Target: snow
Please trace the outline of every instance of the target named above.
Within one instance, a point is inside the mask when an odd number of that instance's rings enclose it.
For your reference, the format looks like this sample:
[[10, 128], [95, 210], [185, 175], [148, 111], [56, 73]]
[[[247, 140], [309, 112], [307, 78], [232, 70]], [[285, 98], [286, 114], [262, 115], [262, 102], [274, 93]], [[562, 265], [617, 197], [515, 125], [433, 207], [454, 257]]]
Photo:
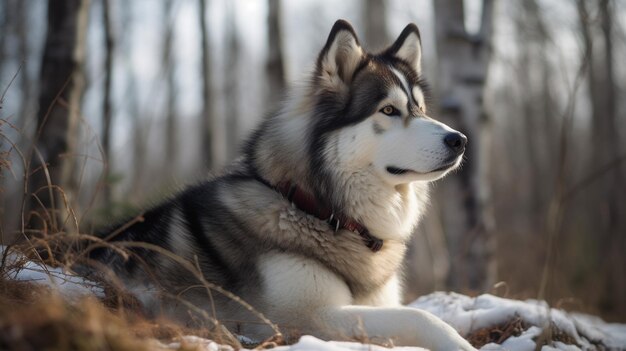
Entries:
[[[195, 336], [183, 336], [180, 340], [166, 345], [158, 344], [159, 348], [165, 349], [178, 350], [184, 347], [184, 349], [192, 349], [198, 351], [235, 351], [232, 347], [219, 344], [211, 340], [206, 339]], [[194, 347], [187, 347], [192, 346]]]
[[626, 349], [626, 324], [605, 323], [603, 320], [597, 317], [589, 315], [576, 313], [572, 313], [571, 316], [581, 334], [588, 336], [589, 340], [600, 341], [609, 348], [614, 349]]
[[[275, 348], [278, 351], [314, 351], [318, 350], [323, 351], [363, 351], [367, 350], [376, 351], [385, 351], [390, 349], [381, 346], [351, 342], [323, 341], [312, 336], [302, 336], [297, 344]], [[405, 350], [407, 351], [412, 350], [416, 351], [425, 349], [414, 347], [394, 347], [393, 350]]]
[[430, 311], [454, 327], [460, 334], [465, 336], [480, 329], [497, 326], [518, 317], [531, 326], [519, 336], [508, 338], [502, 345], [490, 344], [483, 346], [481, 350], [535, 350], [535, 341], [544, 328], [551, 326], [573, 338], [577, 345], [571, 345], [556, 341], [548, 346], [543, 346], [541, 350], [578, 350], [597, 349], [597, 343], [609, 349], [626, 349], [626, 324], [609, 324], [597, 317], [576, 313], [569, 313], [558, 309], [550, 308], [545, 301], [529, 300], [524, 301], [507, 299], [485, 294], [474, 298], [459, 294], [453, 293], [436, 292], [420, 298], [408, 306]]
[[[7, 279], [31, 282], [45, 285], [59, 292], [61, 296], [71, 299], [87, 295], [92, 295], [98, 297], [104, 297], [104, 290], [94, 283], [65, 271], [61, 268], [57, 267], [51, 267], [28, 259], [21, 254], [13, 251], [8, 251], [4, 265], [9, 268], [5, 273]], [[0, 245], [0, 257], [4, 257], [6, 247]]]
[[[391, 349], [376, 345], [358, 343], [354, 342], [328, 341], [324, 341], [312, 336], [306, 335], [301, 337], [297, 343], [287, 346], [280, 346], [271, 349], [277, 351], [387, 351], [391, 350], [406, 351], [423, 351], [426, 349], [415, 347], [395, 347]], [[180, 341], [174, 342], [167, 345], [163, 345], [162, 348], [176, 350], [183, 346], [193, 346], [193, 350], [204, 351], [230, 351], [234, 349], [229, 346], [220, 345], [210, 340], [205, 339], [193, 336], [183, 336]]]
[[[520, 335], [508, 337], [501, 345], [491, 343], [483, 346], [480, 350], [494, 350], [531, 351], [536, 349], [536, 342], [547, 328], [567, 334], [566, 340], [573, 340], [576, 344], [568, 344], [562, 341], [550, 341], [540, 349], [543, 351], [564, 350], [626, 349], [626, 324], [608, 324], [598, 317], [577, 313], [570, 313], [550, 307], [545, 301], [531, 300], [522, 301], [503, 298], [487, 294], [471, 297], [455, 293], [437, 292], [419, 298], [407, 306], [429, 311], [454, 327], [462, 335], [466, 337], [477, 330], [499, 326], [516, 319], [521, 319], [527, 328]], [[103, 289], [89, 281], [65, 271], [61, 268], [49, 267], [27, 259], [19, 253], [8, 252], [4, 267], [13, 267], [4, 272], [6, 278], [21, 281], [27, 281], [48, 286], [70, 300], [85, 295], [104, 297]], [[390, 349], [375, 345], [352, 342], [325, 341], [307, 335], [301, 337], [298, 342], [292, 345], [275, 347], [275, 351], [366, 351], [381, 351]], [[210, 351], [233, 350], [230, 346], [220, 345], [213, 341], [193, 336], [184, 336], [175, 342], [164, 344], [155, 340], [156, 349], [175, 350], [183, 346], [192, 345], [199, 350]], [[394, 347], [393, 350], [424, 350], [416, 347]], [[240, 342], [249, 345], [253, 342], [244, 336], [239, 336]], [[0, 246], [0, 257], [4, 255], [5, 247]]]

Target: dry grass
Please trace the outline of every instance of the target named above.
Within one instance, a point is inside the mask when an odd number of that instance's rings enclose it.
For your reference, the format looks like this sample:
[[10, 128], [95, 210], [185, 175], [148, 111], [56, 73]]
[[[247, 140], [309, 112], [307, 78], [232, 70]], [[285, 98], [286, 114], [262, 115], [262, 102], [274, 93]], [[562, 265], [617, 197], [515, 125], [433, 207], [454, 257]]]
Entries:
[[186, 328], [165, 319], [150, 320], [133, 311], [108, 308], [98, 299], [91, 297], [85, 297], [71, 303], [49, 288], [35, 283], [4, 280], [0, 282], [0, 350], [77, 350], [84, 351], [107, 350], [117, 351], [138, 350], [154, 350], [165, 349], [165, 345], [175, 341], [182, 341], [177, 350], [197, 350], [200, 346], [184, 340], [182, 336], [189, 335], [216, 340], [236, 348], [242, 347], [237, 340], [226, 339], [223, 334], [217, 338], [215, 330]]
[[477, 330], [471, 333], [467, 338], [468, 340], [474, 347], [479, 348], [487, 344], [492, 343], [500, 344], [510, 337], [513, 336], [518, 336], [529, 327], [521, 318], [517, 317], [501, 325], [494, 326]]
[[[100, 282], [105, 288], [103, 297], [86, 296], [77, 298], [62, 296], [55, 288], [33, 282], [12, 280], [9, 273], [23, 265], [27, 260], [24, 255], [24, 259], [8, 260], [0, 268], [0, 350], [7, 350], [136, 350], [153, 350], [164, 349], [166, 344], [179, 341], [179, 345], [173, 349], [190, 350], [200, 349], [200, 346], [182, 337], [189, 335], [214, 340], [220, 344], [228, 345], [236, 349], [243, 348], [238, 339], [219, 323], [207, 317], [207, 322], [197, 327], [186, 327], [164, 318], [148, 318], [143, 315], [139, 302], [133, 297], [111, 284]], [[271, 348], [286, 343], [279, 334], [275, 337], [260, 344], [244, 345], [248, 347]], [[39, 244], [47, 242], [42, 239], [32, 241]], [[53, 264], [62, 264], [57, 260], [52, 260]], [[6, 251], [3, 257], [7, 257]]]
[[48, 288], [33, 283], [2, 280], [0, 288], [0, 349], [13, 350], [143, 350], [153, 349], [156, 343], [131, 331], [129, 320], [108, 310], [101, 302], [93, 298], [84, 298], [74, 303], [69, 303]]
[[[189, 335], [212, 340], [236, 349], [243, 348], [239, 340], [208, 312], [177, 296], [167, 296], [188, 307], [189, 311], [194, 312], [197, 327], [186, 327], [163, 318], [157, 319], [145, 317], [140, 302], [126, 291], [113, 272], [103, 264], [85, 259], [87, 250], [104, 246], [127, 257], [134, 256], [132, 248], [141, 248], [169, 258], [194, 275], [209, 295], [219, 293], [239, 303], [275, 330], [276, 335], [263, 343], [244, 345], [248, 347], [270, 348], [286, 344], [278, 327], [240, 298], [218, 286], [206, 281], [197, 265], [162, 248], [148, 243], [119, 241], [112, 243], [90, 235], [60, 233], [49, 235], [43, 233], [23, 243], [7, 248], [0, 257], [0, 349], [19, 350], [133, 350], [154, 349], [159, 347], [157, 339], [167, 344], [181, 339], [180, 349], [194, 349], [194, 345], [181, 337]], [[88, 277], [96, 280], [90, 283], [102, 288], [104, 296], [76, 298], [61, 296], [58, 291], [48, 286], [31, 282], [11, 280], [13, 273], [23, 268], [29, 262], [39, 262], [45, 271], [48, 267], [62, 267], [66, 270], [79, 265], [100, 273]]]

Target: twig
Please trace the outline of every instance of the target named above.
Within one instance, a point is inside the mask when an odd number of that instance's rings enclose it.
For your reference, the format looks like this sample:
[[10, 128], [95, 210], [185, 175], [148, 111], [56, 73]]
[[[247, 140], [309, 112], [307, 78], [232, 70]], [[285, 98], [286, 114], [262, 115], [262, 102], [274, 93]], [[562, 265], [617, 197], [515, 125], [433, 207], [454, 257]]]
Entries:
[[9, 83], [5, 89], [0, 97], [0, 109], [1, 109], [4, 102], [4, 99], [6, 94], [16, 78], [19, 74], [21, 70], [23, 65], [24, 65], [24, 61], [22, 61], [16, 72], [13, 76]]

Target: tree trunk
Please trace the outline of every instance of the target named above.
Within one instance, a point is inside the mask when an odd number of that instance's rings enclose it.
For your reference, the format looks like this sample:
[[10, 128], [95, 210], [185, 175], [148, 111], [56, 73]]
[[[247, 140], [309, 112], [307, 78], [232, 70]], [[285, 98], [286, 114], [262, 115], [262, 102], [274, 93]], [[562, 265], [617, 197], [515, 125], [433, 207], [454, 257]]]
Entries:
[[[554, 135], [558, 135], [559, 131], [558, 122], [555, 118], [554, 101], [550, 88], [550, 82], [555, 80], [550, 65], [548, 44], [551, 40], [550, 35], [545, 25], [541, 10], [536, 0], [528, 0], [519, 3], [520, 8], [517, 12], [516, 24], [517, 40], [520, 44], [519, 65], [517, 71], [517, 80], [524, 95], [520, 96], [522, 115], [518, 117], [523, 128], [521, 128], [524, 138], [522, 147], [526, 149], [527, 165], [533, 165], [526, 170], [525, 176], [528, 180], [525, 194], [527, 198], [529, 221], [532, 225], [530, 218], [541, 218], [547, 211], [547, 203], [551, 200], [547, 195], [552, 193], [552, 183], [543, 181], [547, 179], [554, 179], [556, 174], [553, 165], [558, 163], [553, 154], [544, 150], [558, 150], [558, 144], [554, 143]], [[540, 238], [545, 234], [540, 226], [528, 229]]]
[[[29, 199], [30, 228], [43, 228], [43, 221], [47, 222], [48, 230], [62, 230], [69, 219], [69, 208], [74, 202], [76, 186], [73, 157], [78, 140], [78, 122], [85, 81], [82, 67], [84, 62], [89, 0], [49, 0], [48, 5], [48, 26], [41, 71], [41, 86], [35, 143], [36, 150], [31, 157], [29, 187], [32, 195]], [[78, 229], [67, 227], [68, 231]]]
[[173, 0], [166, 0], [164, 3], [164, 24], [166, 24], [163, 42], [163, 66], [165, 71], [167, 88], [166, 107], [166, 154], [165, 171], [168, 177], [175, 176], [174, 171], [179, 168], [176, 166], [178, 153], [178, 124], [176, 120], [176, 100], [177, 94], [175, 80], [175, 66], [173, 56], [174, 49], [173, 45], [175, 17], [171, 16]]
[[[5, 61], [6, 59], [6, 55], [5, 44], [8, 31], [9, 33], [9, 28], [8, 13], [12, 12], [11, 6], [9, 1], [2, 1], [0, 4], [0, 31], [4, 35], [0, 35], [0, 76], [2, 75]], [[2, 107], [0, 104], [0, 108]]]
[[225, 89], [226, 109], [225, 113], [226, 123], [227, 149], [228, 161], [232, 160], [236, 157], [239, 138], [239, 95], [238, 97], [239, 67], [240, 43], [239, 39], [236, 16], [236, 8], [234, 3], [229, 2], [227, 6], [227, 12], [228, 24], [226, 30], [226, 46], [227, 44], [226, 52]]
[[269, 86], [267, 100], [271, 104], [278, 105], [279, 99], [285, 87], [285, 77], [283, 59], [281, 23], [280, 25], [281, 13], [281, 0], [268, 0], [268, 54], [266, 66], [267, 81]]
[[382, 0], [366, 0], [363, 5], [365, 27], [364, 38], [365, 44], [370, 52], [376, 52], [382, 50], [385, 46], [389, 45], [389, 37], [386, 25], [386, 2]]
[[[594, 26], [596, 22], [590, 16], [587, 1], [579, 0], [578, 7], [585, 57], [588, 62], [588, 71], [587, 80], [592, 110], [592, 153], [590, 169], [600, 169], [614, 161], [624, 154], [621, 148], [618, 132], [616, 86], [614, 75], [613, 38], [612, 34], [613, 18], [612, 2], [608, 0], [598, 1], [599, 23], [602, 36], [594, 36]], [[623, 253], [626, 248], [623, 232], [626, 228], [622, 214], [625, 210], [622, 199], [625, 195], [623, 188], [623, 174], [619, 165], [607, 173], [607, 181], [597, 185], [597, 195], [595, 199], [589, 199], [597, 204], [591, 208], [597, 211], [597, 223], [595, 223], [599, 238], [599, 257], [604, 257], [600, 269], [604, 277], [602, 305], [606, 312], [625, 311], [626, 305], [623, 301], [623, 297], [626, 293], [626, 285], [623, 278], [625, 273]], [[594, 47], [594, 43], [601, 43], [600, 48]]]
[[32, 92], [30, 70], [27, 64], [30, 57], [29, 42], [29, 34], [27, 29], [28, 23], [28, 3], [24, 1], [17, 1], [16, 16], [17, 20], [15, 24], [18, 41], [18, 46], [19, 58], [22, 65], [22, 69], [20, 73], [20, 82], [22, 93], [18, 115], [19, 117], [18, 128], [22, 128], [27, 125], [34, 113], [31, 100]]
[[449, 287], [456, 290], [484, 291], [494, 283], [496, 275], [494, 224], [490, 200], [488, 166], [490, 143], [489, 120], [483, 104], [483, 92], [486, 80], [491, 51], [490, 46], [492, 27], [493, 0], [484, 0], [481, 28], [478, 34], [473, 36], [467, 33], [464, 26], [463, 2], [451, 0], [439, 0], [434, 2], [436, 25], [437, 51], [439, 59], [439, 90], [441, 102], [441, 113], [444, 120], [467, 135], [469, 140], [466, 153], [466, 161], [461, 171], [444, 182], [443, 189], [444, 199], [456, 199], [442, 202], [444, 230], [448, 239], [451, 264], [448, 280]]
[[103, 112], [102, 118], [103, 118], [102, 144], [105, 158], [103, 200], [105, 209], [110, 210], [112, 199], [113, 185], [111, 182], [111, 170], [113, 163], [111, 148], [111, 136], [112, 106], [111, 89], [112, 81], [113, 57], [115, 48], [110, 15], [110, 8], [111, 4], [110, 0], [103, 0], [102, 5], [102, 10], [104, 29], [104, 39], [105, 53], [104, 72], [105, 76], [104, 83]]
[[[610, 308], [621, 312], [626, 312], [626, 303], [623, 298], [626, 294], [626, 267], [626, 261], [623, 255], [626, 250], [626, 240], [624, 239], [626, 231], [626, 222], [621, 214], [625, 213], [626, 209], [622, 200], [626, 194], [623, 185], [624, 175], [620, 164], [612, 172], [608, 182], [607, 201], [608, 224], [607, 233], [610, 237], [605, 241], [609, 259], [604, 262], [608, 276], [605, 292], [605, 299], [615, 302], [617, 306]], [[606, 113], [603, 117], [607, 119], [608, 128], [606, 137], [608, 150], [606, 150], [611, 157], [610, 163], [624, 155], [620, 143], [618, 131], [619, 126], [617, 116], [617, 86], [615, 79], [613, 46], [614, 6], [612, 0], [600, 0], [600, 13], [602, 30], [605, 46], [604, 68]]]
[[202, 78], [202, 96], [203, 102], [201, 115], [202, 143], [201, 155], [203, 155], [204, 165], [204, 169], [210, 169], [216, 164], [216, 157], [214, 145], [214, 132], [215, 128], [214, 121], [211, 85], [212, 74], [211, 69], [212, 65], [209, 51], [210, 45], [207, 24], [207, 0], [199, 0], [199, 19], [201, 35]]

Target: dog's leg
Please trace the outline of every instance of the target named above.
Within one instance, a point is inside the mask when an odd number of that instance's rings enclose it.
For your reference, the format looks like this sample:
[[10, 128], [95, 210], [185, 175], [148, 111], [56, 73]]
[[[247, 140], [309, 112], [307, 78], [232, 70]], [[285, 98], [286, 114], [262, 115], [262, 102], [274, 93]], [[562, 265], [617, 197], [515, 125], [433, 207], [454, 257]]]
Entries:
[[[349, 288], [341, 279], [318, 262], [304, 257], [281, 253], [274, 253], [261, 259], [259, 265], [263, 281], [261, 289], [264, 293], [266, 304], [264, 309], [268, 317], [281, 325], [289, 327], [302, 333], [308, 333], [328, 339], [338, 338], [342, 339], [364, 335], [373, 339], [380, 338], [391, 339], [398, 345], [420, 346], [438, 350], [473, 350], [472, 346], [451, 327], [435, 316], [427, 312], [407, 307], [378, 307], [349, 305], [353, 302]], [[394, 281], [389, 286], [390, 291], [397, 288]]]
[[365, 336], [371, 339], [391, 339], [396, 345], [417, 346], [423, 347], [433, 350], [473, 350], [475, 349], [450, 326], [437, 317], [426, 311], [405, 307], [394, 307], [386, 308], [351, 305], [353, 306], [332, 307], [322, 310], [318, 316], [320, 324], [328, 328], [323, 334], [331, 338], [339, 336], [346, 337], [352, 337]]

